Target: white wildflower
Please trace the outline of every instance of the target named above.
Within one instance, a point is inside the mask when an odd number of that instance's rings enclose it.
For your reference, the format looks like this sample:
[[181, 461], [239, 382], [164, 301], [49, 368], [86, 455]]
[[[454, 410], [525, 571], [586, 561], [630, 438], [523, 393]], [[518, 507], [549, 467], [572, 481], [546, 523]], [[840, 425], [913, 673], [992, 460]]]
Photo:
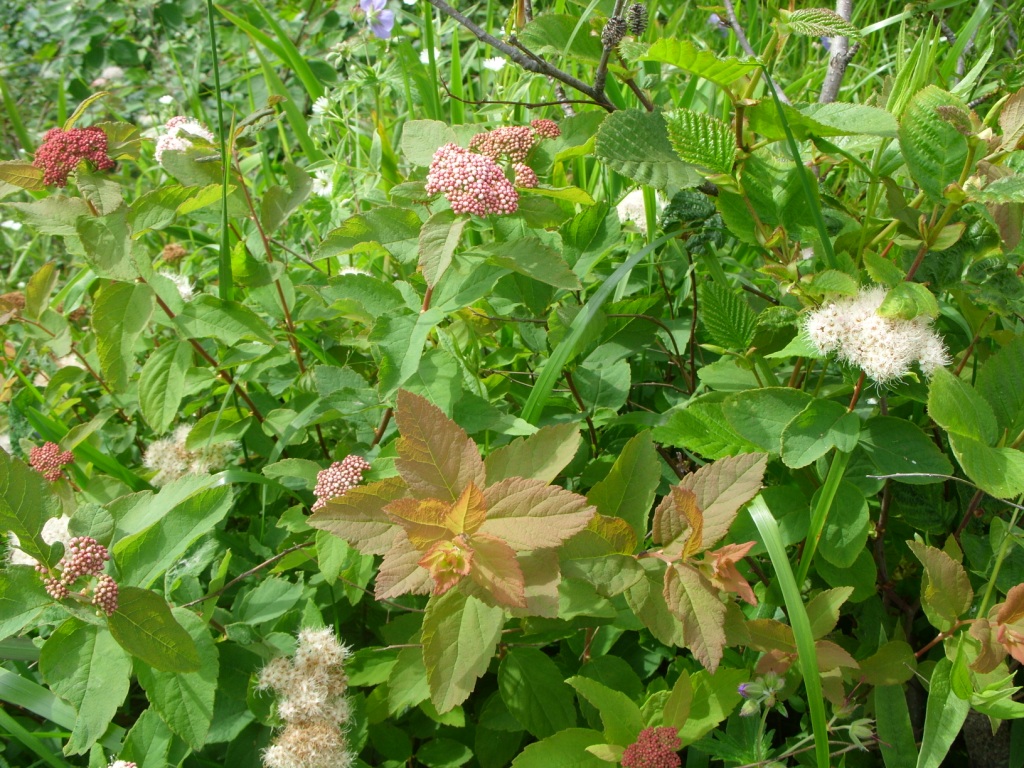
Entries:
[[347, 266], [342, 268], [338, 271], [338, 275], [360, 275], [373, 277], [371, 272], [355, 267]]
[[332, 170], [328, 168], [322, 168], [315, 171], [312, 186], [312, 193], [320, 197], [327, 198], [331, 197], [333, 190]]
[[931, 327], [931, 319], [923, 315], [911, 320], [878, 316], [877, 311], [888, 293], [884, 287], [875, 286], [863, 290], [855, 297], [843, 299], [810, 312], [805, 319], [804, 328], [808, 338], [820, 354], [836, 353], [838, 358], [862, 369], [866, 375], [881, 384], [900, 379], [908, 373], [915, 362], [926, 376], [949, 363], [950, 359], [941, 338]]
[[[426, 48], [420, 51], [419, 58], [420, 62], [425, 65], [429, 64], [430, 57], [429, 52]], [[434, 48], [434, 58], [436, 62], [441, 56], [441, 50], [437, 48]]]
[[160, 163], [165, 151], [185, 151], [193, 145], [192, 139], [199, 138], [211, 143], [215, 143], [215, 138], [212, 132], [205, 126], [193, 118], [184, 116], [176, 116], [168, 120], [164, 126], [166, 133], [160, 136], [156, 145], [156, 161]]
[[186, 302], [191, 301], [194, 295], [194, 287], [187, 277], [169, 270], [159, 270], [159, 274], [173, 282], [182, 300]]
[[119, 759], [109, 764], [108, 768], [137, 768], [137, 764], [133, 762], [121, 760]]
[[146, 450], [143, 457], [143, 462], [146, 467], [157, 472], [151, 480], [154, 485], [162, 486], [189, 474], [204, 474], [212, 470], [221, 468], [228, 462], [237, 444], [233, 441], [226, 441], [202, 446], [193, 450], [187, 448], [186, 443], [191, 427], [187, 425], [180, 425], [170, 437], [154, 441]]
[[21, 222], [10, 220], [7, 220], [0, 222], [0, 228], [7, 229], [13, 231], [17, 231], [21, 230], [22, 226]]
[[163, 135], [157, 141], [155, 151], [155, 158], [158, 163], [162, 162], [163, 153], [170, 151], [184, 152], [192, 146], [191, 142], [179, 136]]
[[315, 100], [312, 106], [312, 114], [318, 117], [321, 117], [327, 113], [330, 107], [330, 99], [326, 96], [321, 96]]
[[501, 70], [505, 67], [507, 62], [504, 58], [499, 56], [500, 57], [485, 58], [482, 62], [483, 68], [492, 71], [496, 72]]
[[163, 105], [168, 106], [174, 103], [174, 97], [168, 94], [166, 94], [158, 98], [159, 103]]
[[[41, 538], [48, 546], [60, 541], [66, 548], [71, 538], [69, 530], [70, 517], [64, 515], [49, 519], [44, 523], [41, 533]], [[19, 549], [20, 541], [14, 533], [10, 533], [10, 544], [9, 563], [13, 565], [19, 565], [36, 566], [37, 560]]]
[[[624, 197], [615, 208], [621, 222], [631, 221], [643, 235], [647, 235], [647, 224], [645, 203], [642, 189], [638, 188]], [[661, 209], [660, 203], [656, 203], [657, 210]]]
[[121, 67], [114, 65], [103, 68], [100, 77], [109, 80], [118, 80], [124, 77], [125, 73]]

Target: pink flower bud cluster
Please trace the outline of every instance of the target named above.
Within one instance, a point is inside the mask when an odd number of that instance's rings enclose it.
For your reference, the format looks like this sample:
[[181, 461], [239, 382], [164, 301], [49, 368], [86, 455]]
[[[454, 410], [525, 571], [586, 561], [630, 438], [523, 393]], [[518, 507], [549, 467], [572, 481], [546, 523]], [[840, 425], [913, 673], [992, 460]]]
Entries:
[[558, 138], [561, 134], [560, 128], [555, 121], [548, 119], [535, 119], [531, 121], [530, 126], [538, 139], [551, 139]]
[[73, 128], [67, 131], [59, 128], [50, 129], [43, 137], [43, 142], [36, 152], [32, 165], [44, 171], [43, 182], [47, 185], [54, 184], [59, 187], [65, 187], [69, 176], [84, 159], [92, 162], [98, 170], [104, 171], [114, 168], [115, 162], [108, 155], [108, 138], [101, 128], [93, 126], [85, 128]]
[[493, 214], [512, 214], [518, 209], [518, 193], [492, 158], [469, 151], [450, 142], [438, 149], [434, 154], [426, 180], [426, 192], [431, 195], [442, 193], [446, 196], [455, 214], [470, 213], [482, 216]]
[[678, 768], [683, 764], [677, 752], [680, 747], [680, 742], [677, 729], [670, 727], [649, 727], [641, 731], [636, 742], [626, 748], [621, 760], [622, 768]]
[[34, 447], [30, 450], [29, 459], [30, 466], [41, 474], [50, 482], [55, 482], [63, 476], [62, 468], [75, 460], [72, 451], [61, 451], [58, 445], [52, 442], [48, 442], [41, 446]]
[[[96, 584], [92, 591], [92, 604], [109, 616], [116, 611], [118, 604], [118, 586], [113, 578], [102, 573], [105, 563], [111, 559], [107, 548], [91, 537], [74, 537], [67, 543], [64, 555], [57, 565], [56, 573], [52, 572], [44, 565], [40, 563], [34, 567], [43, 577], [43, 583], [49, 595], [58, 600], [66, 598], [71, 594], [71, 587], [80, 579], [98, 575]], [[79, 592], [85, 598], [91, 591], [86, 587]]]
[[362, 481], [363, 473], [371, 468], [370, 464], [360, 456], [350, 455], [339, 462], [335, 462], [327, 469], [318, 472], [314, 495], [318, 498], [311, 509], [315, 511], [325, 506], [331, 499], [341, 496], [350, 489], [359, 485]]
[[503, 156], [514, 162], [524, 162], [535, 142], [534, 132], [530, 127], [522, 126], [505, 126], [473, 136], [470, 142], [470, 149], [496, 160]]
[[529, 166], [524, 163], [514, 163], [513, 168], [515, 175], [515, 186], [523, 188], [534, 188], [538, 186], [539, 182], [537, 175]]
[[137, 768], [137, 764], [135, 762], [120, 760], [115, 761], [110, 763], [108, 768]]

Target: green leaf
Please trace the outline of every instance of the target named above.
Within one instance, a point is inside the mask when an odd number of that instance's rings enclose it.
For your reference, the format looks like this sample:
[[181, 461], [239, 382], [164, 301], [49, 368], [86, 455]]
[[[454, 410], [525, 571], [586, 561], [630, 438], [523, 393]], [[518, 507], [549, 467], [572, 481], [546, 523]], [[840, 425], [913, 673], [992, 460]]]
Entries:
[[171, 672], [193, 672], [201, 669], [201, 660], [195, 643], [187, 631], [174, 619], [165, 599], [152, 591], [130, 586], [120, 587], [118, 608], [108, 620], [108, 625], [114, 638], [120, 646], [145, 663], [158, 669]]
[[664, 575], [664, 565], [651, 562], [647, 557], [638, 561], [644, 570], [644, 576], [628, 587], [624, 594], [629, 607], [650, 631], [658, 641], [668, 646], [684, 646], [684, 640], [682, 622], [670, 610], [663, 593]]
[[4, 207], [19, 211], [24, 222], [41, 234], [48, 234], [62, 236], [77, 236], [77, 223], [86, 217], [91, 217], [91, 213], [85, 200], [81, 198], [52, 195], [39, 200], [26, 203], [3, 203]]
[[587, 501], [596, 507], [600, 514], [625, 520], [631, 527], [636, 535], [636, 541], [642, 543], [647, 536], [649, 515], [661, 477], [661, 464], [649, 431], [645, 431], [631, 438], [622, 449], [607, 476], [591, 488], [587, 495]]
[[[842, 480], [838, 486], [823, 532], [818, 551], [822, 557], [833, 565], [842, 568], [851, 567], [865, 547], [870, 519], [867, 502], [861, 490], [851, 483]], [[821, 491], [819, 490], [812, 501], [813, 508]]]
[[908, 541], [907, 546], [926, 568], [921, 583], [922, 608], [932, 625], [941, 631], [948, 631], [970, 607], [974, 595], [968, 575], [962, 565], [954, 560], [945, 551], [914, 541]]
[[665, 577], [664, 596], [669, 609], [682, 621], [685, 645], [710, 672], [714, 672], [721, 661], [726, 643], [725, 624], [726, 609], [718, 595], [718, 590], [695, 568], [682, 563], [674, 563], [667, 568]]
[[868, 684], [876, 686], [890, 686], [901, 685], [913, 677], [917, 666], [917, 661], [913, 650], [907, 642], [900, 640], [893, 640], [882, 645], [875, 654], [859, 662], [863, 678]]
[[167, 570], [171, 567], [198, 538], [211, 531], [226, 515], [233, 501], [231, 486], [217, 486], [191, 495], [153, 525], [136, 534], [120, 539], [115, 546], [112, 553], [119, 569], [121, 583], [148, 588]]
[[569, 728], [528, 746], [512, 761], [512, 768], [608, 768], [608, 763], [587, 751], [588, 747], [604, 743], [602, 733], [587, 729]]
[[876, 594], [877, 567], [871, 553], [863, 548], [859, 553], [852, 567], [848, 568], [840, 568], [833, 565], [826, 559], [815, 559], [815, 568], [819, 576], [828, 584], [833, 587], [852, 587], [854, 591], [850, 598], [850, 602], [855, 603], [861, 602]]
[[205, 187], [197, 186], [186, 186], [178, 184], [168, 184], [146, 193], [137, 198], [130, 207], [126, 218], [132, 231], [132, 238], [136, 239], [146, 232], [152, 230], [161, 230], [173, 222], [178, 214], [178, 208]]
[[301, 582], [294, 583], [286, 578], [278, 577], [264, 578], [253, 590], [244, 594], [233, 607], [237, 620], [253, 626], [278, 619], [294, 607], [302, 597], [304, 589]]
[[31, 277], [25, 289], [25, 295], [26, 303], [22, 315], [30, 319], [39, 320], [43, 313], [48, 307], [49, 298], [57, 283], [58, 277], [56, 262], [50, 261], [42, 265]]
[[895, 685], [880, 685], [873, 690], [874, 707], [880, 750], [886, 768], [915, 768], [917, 747], [903, 686]]
[[87, 200], [101, 217], [112, 213], [124, 204], [124, 199], [121, 187], [121, 183], [110, 178], [105, 173], [95, 173], [85, 170], [79, 170], [76, 174], [75, 182], [83, 198]]
[[934, 421], [949, 432], [991, 445], [998, 439], [998, 429], [994, 412], [989, 404], [975, 390], [971, 385], [943, 368], [939, 368], [934, 372], [929, 389], [928, 402], [928, 412]]
[[840, 404], [833, 401], [814, 399], [785, 426], [781, 434], [781, 457], [784, 464], [791, 468], [799, 468], [807, 466], [826, 454], [833, 448], [846, 453], [852, 452], [857, 443], [861, 429], [861, 419]]
[[198, 420], [189, 431], [185, 443], [186, 449], [194, 451], [221, 442], [240, 439], [250, 426], [252, 418], [249, 414], [238, 408], [228, 407], [207, 414]]
[[422, 497], [456, 501], [471, 482], [481, 489], [485, 484], [485, 469], [476, 445], [459, 426], [425, 398], [402, 389], [398, 394], [396, 418], [401, 436], [397, 447], [398, 455], [395, 464], [409, 488]]
[[1012, 341], [1004, 345], [984, 363], [977, 377], [976, 389], [992, 407], [999, 429], [1007, 431], [1010, 442], [1014, 442], [1024, 429], [1024, 388], [1017, 385], [1024, 380], [1024, 336], [1015, 336]]
[[892, 288], [902, 284], [906, 277], [904, 271], [888, 260], [870, 252], [864, 252], [864, 266], [870, 278], [875, 282]]
[[[878, 415], [863, 424], [859, 445], [869, 457], [880, 475], [911, 473], [922, 473], [948, 475], [952, 473], [952, 465], [931, 439], [917, 426], [903, 419]], [[941, 478], [929, 477], [896, 477], [896, 481], [908, 484], [924, 484], [941, 482]]]
[[815, 37], [845, 37], [860, 38], [861, 34], [859, 30], [833, 10], [825, 8], [811, 8], [792, 11], [780, 10], [780, 21], [790, 31], [797, 34]]
[[122, 208], [104, 217], [84, 216], [75, 222], [75, 231], [83, 246], [85, 258], [89, 265], [99, 277], [118, 281], [133, 282], [139, 275], [139, 271], [134, 260], [132, 244], [128, 227], [126, 209]]
[[550, 285], [567, 290], [579, 290], [581, 286], [578, 278], [572, 271], [560, 253], [537, 238], [525, 237], [508, 242], [494, 243], [476, 250], [487, 254], [489, 261], [500, 267], [505, 268]]
[[15, 567], [8, 565], [0, 582], [0, 640], [18, 634], [35, 619], [43, 607], [51, 603], [52, 599], [45, 591], [38, 575], [32, 567]]
[[928, 197], [935, 201], [942, 201], [943, 190], [950, 184], [958, 181], [968, 156], [967, 138], [937, 112], [938, 107], [952, 106], [966, 111], [966, 107], [961, 100], [931, 84], [917, 92], [910, 101], [904, 114], [899, 129], [899, 138], [904, 157], [911, 175]]
[[159, 767], [167, 766], [167, 758], [171, 743], [175, 738], [154, 708], [147, 708], [140, 715], [125, 738], [123, 746], [118, 753], [119, 759], [135, 762], [142, 768]]
[[996, 179], [986, 185], [984, 189], [978, 190], [971, 188], [970, 197], [980, 202], [991, 204], [1018, 203], [1024, 202], [1024, 176], [1014, 175]]
[[759, 65], [752, 60], [743, 60], [732, 57], [720, 57], [711, 51], [698, 48], [688, 41], [669, 38], [662, 38], [650, 46], [645, 54], [640, 57], [640, 61], [657, 61], [671, 65], [727, 88], [731, 86], [736, 80], [757, 70]]
[[693, 702], [693, 687], [689, 673], [683, 671], [679, 676], [670, 693], [663, 710], [663, 724], [678, 729], [682, 729], [689, 718]]
[[418, 246], [418, 240], [422, 223], [418, 215], [410, 209], [395, 207], [378, 207], [366, 213], [356, 214], [348, 219], [339, 227], [329, 233], [314, 252], [314, 258], [318, 260], [351, 252], [359, 246], [376, 242], [401, 261], [415, 256]]
[[529, 437], [521, 437], [491, 452], [484, 461], [486, 472], [486, 484], [491, 485], [510, 477], [520, 477], [536, 479], [548, 483], [552, 482], [576, 454], [581, 442], [579, 427], [574, 423], [569, 422], [545, 427]]
[[669, 139], [665, 120], [661, 112], [648, 113], [641, 110], [620, 110], [609, 115], [603, 122], [597, 134], [595, 152], [598, 157], [614, 170], [640, 183], [660, 189], [667, 187], [685, 188], [695, 186], [703, 181], [700, 175], [689, 165], [683, 162], [675, 152]]
[[810, 624], [812, 637], [816, 640], [821, 639], [832, 631], [838, 622], [840, 615], [840, 608], [851, 596], [853, 589], [849, 587], [843, 587], [821, 591], [805, 606]]
[[749, 679], [745, 670], [724, 667], [712, 674], [703, 670], [696, 672], [690, 676], [692, 691], [692, 703], [688, 717], [680, 730], [679, 734], [683, 747], [692, 744], [712, 731], [716, 726], [727, 718], [742, 698], [739, 692], [739, 685]]
[[166, 342], [152, 353], [143, 366], [139, 381], [139, 401], [145, 419], [157, 434], [165, 433], [177, 417], [179, 406], [185, 390], [185, 374], [192, 360], [192, 347], [185, 342]]
[[1010, 448], [992, 448], [974, 439], [956, 434], [949, 434], [950, 446], [957, 460], [970, 480], [987, 493], [998, 498], [1010, 499], [1024, 492], [1024, 452]]
[[453, 255], [458, 246], [464, 229], [469, 220], [468, 217], [457, 215], [449, 209], [434, 214], [424, 223], [419, 235], [419, 266], [428, 285], [434, 287], [451, 263]]
[[604, 729], [603, 733], [608, 743], [626, 747], [634, 743], [644, 726], [640, 708], [625, 694], [588, 677], [576, 676], [565, 681], [576, 690], [580, 697], [598, 710]]
[[219, 669], [219, 655], [205, 623], [195, 614], [183, 608], [176, 608], [173, 612], [174, 616], [187, 631], [195, 642], [200, 666], [196, 672], [178, 673], [168, 672], [141, 665], [137, 669], [139, 680], [150, 702], [171, 730], [195, 751], [199, 751], [204, 744], [214, 712], [214, 700], [217, 689]]
[[458, 143], [455, 133], [445, 122], [433, 120], [413, 120], [405, 123], [402, 129], [401, 150], [408, 160], [415, 165], [425, 167], [431, 164], [434, 153], [442, 146], [449, 143]]
[[704, 282], [700, 288], [700, 298], [701, 316], [708, 331], [717, 344], [727, 349], [745, 351], [750, 345], [754, 336], [757, 318], [747, 302], [731, 288], [714, 282]]
[[722, 412], [728, 422], [740, 435], [771, 455], [778, 455], [782, 447], [782, 438], [787, 426], [806, 408], [815, 401], [806, 392], [789, 387], [767, 387], [738, 393], [728, 397], [722, 404]]
[[46, 186], [43, 182], [44, 172], [42, 168], [38, 168], [29, 161], [25, 160], [10, 160], [0, 162], [0, 181], [31, 191], [46, 191]]
[[712, 460], [728, 456], [758, 451], [759, 447], [741, 436], [725, 419], [722, 401], [715, 402], [705, 397], [692, 400], [685, 409], [673, 411], [667, 422], [653, 431], [653, 437], [658, 443], [684, 448]]
[[97, 336], [97, 346], [103, 375], [107, 383], [117, 392], [123, 392], [127, 389], [130, 376], [135, 367], [135, 344], [145, 330], [153, 311], [154, 301], [152, 290], [145, 284], [110, 282], [103, 286], [95, 297], [92, 318], [93, 327]]
[[713, 116], [683, 108], [665, 115], [669, 139], [676, 153], [683, 161], [703, 168], [713, 173], [727, 174], [731, 172], [736, 152], [736, 145], [733, 130], [728, 124]]
[[473, 691], [477, 679], [485, 673], [494, 654], [504, 623], [504, 611], [499, 607], [492, 607], [473, 597], [468, 597], [454, 588], [443, 595], [430, 597], [424, 616], [421, 637], [431, 701], [440, 713], [448, 712], [466, 700]]
[[577, 719], [572, 690], [563, 681], [563, 675], [549, 656], [534, 648], [518, 647], [509, 650], [499, 667], [498, 676], [498, 686], [501, 696], [509, 711], [523, 726], [527, 731], [539, 739], [544, 739], [558, 732], [575, 726]]
[[65, 749], [65, 754], [81, 754], [88, 750], [105, 732], [128, 692], [132, 667], [131, 659], [114, 641], [110, 633], [103, 628], [72, 618], [62, 623], [44, 643], [40, 657], [40, 669], [51, 690], [74, 707], [77, 712], [75, 725]]
[[525, 26], [520, 33], [520, 40], [535, 53], [559, 56], [567, 55], [595, 64], [600, 60], [602, 49], [599, 39], [588, 33], [585, 28], [581, 30], [578, 15], [545, 13], [539, 15]]
[[27, 554], [39, 561], [52, 566], [49, 546], [41, 538], [40, 534], [46, 521], [61, 514], [60, 502], [47, 481], [37, 472], [19, 460], [0, 450], [0, 531], [9, 531], [19, 538], [21, 549]]
[[970, 708], [970, 703], [957, 697], [951, 690], [951, 679], [952, 663], [946, 658], [942, 658], [935, 667], [930, 678], [923, 736], [917, 762], [915, 768], [939, 768], [960, 731], [965, 721]]
[[236, 302], [223, 300], [207, 294], [203, 294], [188, 302], [177, 316], [176, 322], [188, 338], [213, 338], [229, 346], [234, 346], [245, 340], [262, 342], [270, 345], [274, 345], [274, 336], [263, 320], [250, 309]]

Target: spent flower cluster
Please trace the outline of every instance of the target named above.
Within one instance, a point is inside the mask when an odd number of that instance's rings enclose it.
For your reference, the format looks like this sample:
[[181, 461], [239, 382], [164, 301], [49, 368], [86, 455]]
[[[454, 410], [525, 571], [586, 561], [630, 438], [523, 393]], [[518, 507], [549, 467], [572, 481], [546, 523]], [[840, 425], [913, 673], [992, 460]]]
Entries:
[[346, 695], [348, 680], [343, 665], [351, 650], [338, 642], [330, 628], [300, 630], [296, 651], [293, 658], [276, 658], [262, 670], [259, 677], [259, 689], [272, 689], [278, 696], [277, 711], [286, 726], [262, 756], [266, 768], [349, 768], [355, 757], [349, 749], [344, 730], [351, 717], [351, 707]]
[[89, 161], [100, 171], [111, 170], [116, 163], [108, 155], [108, 138], [101, 128], [94, 126], [85, 128], [72, 128], [66, 131], [60, 128], [52, 128], [44, 134], [42, 143], [37, 150], [33, 162], [34, 166], [44, 171], [43, 182], [47, 185], [66, 186], [69, 175], [74, 172], [82, 161]]
[[52, 442], [47, 442], [42, 446], [36, 446], [30, 449], [29, 464], [47, 480], [54, 483], [63, 476], [63, 467], [74, 462], [74, 454], [70, 451], [61, 451], [59, 446]]
[[150, 482], [159, 487], [190, 474], [204, 474], [212, 470], [223, 467], [229, 460], [236, 447], [236, 442], [226, 441], [204, 445], [191, 449], [187, 447], [187, 439], [192, 427], [181, 424], [170, 437], [154, 441], [146, 450], [143, 457], [144, 466], [157, 472]]
[[317, 498], [311, 509], [315, 511], [325, 506], [332, 499], [342, 495], [362, 482], [363, 473], [372, 467], [364, 458], [354, 455], [349, 455], [339, 462], [333, 462], [329, 468], [318, 472], [314, 494]]
[[950, 359], [941, 338], [931, 327], [931, 318], [920, 316], [911, 320], [892, 317], [883, 317], [877, 314], [887, 294], [885, 287], [876, 286], [860, 290], [859, 295], [825, 305], [809, 313], [804, 324], [808, 338], [820, 354], [836, 353], [838, 358], [862, 369], [866, 375], [880, 384], [900, 379], [908, 373], [915, 362], [926, 376], [949, 363]]
[[41, 575], [46, 592], [56, 600], [65, 599], [71, 595], [72, 589], [79, 580], [95, 576], [97, 579], [92, 589], [87, 585], [76, 592], [80, 598], [91, 598], [90, 602], [106, 615], [112, 615], [118, 608], [118, 586], [112, 577], [103, 573], [104, 564], [111, 559], [107, 548], [91, 537], [74, 537], [69, 540], [66, 546], [64, 555], [53, 570], [41, 563], [35, 564], [36, 571]]

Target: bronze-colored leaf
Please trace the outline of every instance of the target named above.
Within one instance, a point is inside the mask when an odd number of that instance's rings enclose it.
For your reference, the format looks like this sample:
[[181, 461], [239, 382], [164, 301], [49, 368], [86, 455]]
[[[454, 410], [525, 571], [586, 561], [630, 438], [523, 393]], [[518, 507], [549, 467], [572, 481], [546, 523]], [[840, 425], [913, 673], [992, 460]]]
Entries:
[[489, 593], [497, 604], [507, 607], [525, 608], [527, 604], [525, 593], [525, 585], [523, 573], [514, 551], [501, 539], [481, 533], [472, 537], [471, 543], [473, 554], [469, 575], [472, 580]]
[[786, 654], [797, 654], [796, 643], [792, 628], [786, 624], [773, 619], [749, 619], [745, 624], [749, 639], [749, 646], [763, 652], [776, 651]]
[[969, 631], [970, 636], [980, 645], [978, 656], [970, 665], [971, 669], [978, 673], [985, 674], [991, 672], [996, 669], [1006, 656], [1006, 650], [999, 642], [991, 624], [988, 619], [979, 619], [971, 624]]
[[391, 546], [398, 528], [382, 509], [390, 503], [407, 495], [407, 488], [399, 477], [382, 480], [367, 486], [357, 486], [331, 501], [308, 518], [309, 526], [327, 531], [346, 541], [363, 554], [385, 554]]
[[693, 491], [697, 498], [697, 504], [703, 515], [703, 537], [701, 549], [708, 549], [726, 535], [740, 508], [754, 497], [761, 490], [763, 477], [767, 464], [767, 455], [755, 453], [723, 458], [698, 470], [682, 479], [678, 486]]
[[415, 594], [426, 594], [430, 592], [432, 584], [429, 572], [418, 564], [423, 554], [413, 546], [402, 531], [398, 531], [391, 548], [385, 556], [380, 566], [375, 582], [375, 597], [379, 600], [391, 598], [410, 593]]
[[625, 597], [632, 611], [644, 624], [659, 642], [671, 646], [681, 646], [685, 644], [684, 629], [681, 620], [670, 610], [663, 593], [664, 575], [663, 571], [665, 564], [656, 558], [642, 558], [633, 562], [639, 562], [645, 574], [625, 590]]
[[587, 526], [595, 512], [584, 497], [555, 486], [550, 486], [540, 480], [512, 477], [484, 489], [488, 517], [479, 531], [502, 539], [518, 552], [557, 547], [564, 541]]
[[673, 563], [666, 569], [663, 593], [668, 607], [682, 622], [685, 645], [704, 666], [712, 673], [716, 670], [723, 656], [726, 637], [724, 629], [726, 608], [718, 596], [718, 592], [698, 570], [683, 563]]
[[702, 543], [703, 516], [698, 506], [697, 498], [693, 491], [678, 485], [672, 487], [655, 510], [652, 537], [655, 544], [661, 545], [666, 555], [685, 558], [699, 551]]
[[513, 476], [537, 479], [550, 483], [575, 456], [581, 441], [578, 424], [569, 422], [545, 427], [530, 436], [517, 438], [510, 443], [491, 452], [485, 459], [487, 482], [491, 484]]
[[419, 561], [419, 565], [426, 569], [434, 583], [433, 594], [438, 595], [443, 594], [460, 582], [463, 578], [471, 572], [474, 553], [465, 540], [461, 535], [456, 541], [437, 541]]
[[714, 585], [725, 591], [735, 593], [750, 605], [757, 605], [757, 600], [749, 583], [736, 568], [736, 562], [743, 558], [756, 543], [752, 541], [741, 544], [728, 544], [714, 551], [709, 551], [704, 554], [712, 567], [711, 580]]
[[821, 673], [840, 667], [855, 669], [859, 668], [858, 662], [844, 649], [831, 641], [823, 640], [818, 640], [815, 644], [818, 668]]
[[463, 491], [459, 498], [451, 507], [446, 519], [446, 524], [450, 532], [454, 535], [463, 533], [470, 534], [476, 533], [480, 528], [485, 520], [487, 515], [486, 503], [482, 492], [475, 483], [470, 482]]
[[396, 467], [412, 492], [419, 496], [439, 498], [448, 501], [456, 501], [466, 486], [471, 482], [482, 488], [486, 481], [484, 465], [476, 445], [458, 425], [423, 397], [402, 390], [398, 393], [396, 419], [401, 436], [398, 441]]
[[407, 497], [388, 504], [384, 510], [388, 517], [403, 528], [410, 542], [423, 553], [436, 542], [452, 539], [447, 522], [447, 517], [452, 505], [445, 501], [437, 499], [418, 499]]
[[970, 607], [974, 594], [967, 574], [962, 565], [954, 560], [945, 551], [914, 541], [908, 541], [907, 546], [926, 568], [921, 583], [921, 593], [922, 609], [929, 621], [941, 631], [949, 630]]

